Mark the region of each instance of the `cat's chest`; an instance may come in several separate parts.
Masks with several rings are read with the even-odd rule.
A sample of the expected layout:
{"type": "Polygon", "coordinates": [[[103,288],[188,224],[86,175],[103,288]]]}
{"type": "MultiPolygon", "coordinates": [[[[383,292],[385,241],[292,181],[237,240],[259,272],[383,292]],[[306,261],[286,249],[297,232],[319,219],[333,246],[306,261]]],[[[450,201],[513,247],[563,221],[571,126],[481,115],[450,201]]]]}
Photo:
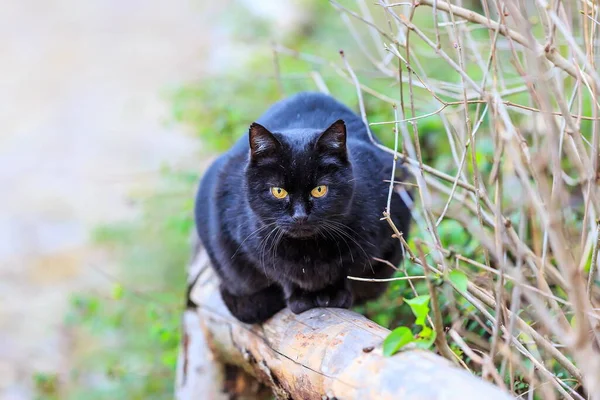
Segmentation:
{"type": "Polygon", "coordinates": [[[344,237],[338,241],[333,238],[320,236],[317,240],[295,240],[283,239],[277,242],[262,247],[257,260],[257,265],[275,281],[282,283],[291,282],[307,290],[317,290],[335,282],[347,275],[350,270],[362,265],[367,266],[371,258],[376,255],[368,245],[358,238],[344,237]]]}
{"type": "Polygon", "coordinates": [[[279,246],[272,260],[275,265],[285,265],[287,269],[292,269],[306,273],[316,269],[347,268],[354,264],[359,263],[371,257],[364,245],[357,240],[346,239],[341,241],[328,240],[287,243],[279,246]]]}
{"type": "Polygon", "coordinates": [[[279,253],[273,261],[274,272],[279,278],[278,280],[293,282],[297,285],[305,289],[312,290],[316,290],[340,279],[348,269],[348,264],[351,260],[347,251],[338,253],[330,251],[322,246],[308,249],[289,248],[279,253]]]}

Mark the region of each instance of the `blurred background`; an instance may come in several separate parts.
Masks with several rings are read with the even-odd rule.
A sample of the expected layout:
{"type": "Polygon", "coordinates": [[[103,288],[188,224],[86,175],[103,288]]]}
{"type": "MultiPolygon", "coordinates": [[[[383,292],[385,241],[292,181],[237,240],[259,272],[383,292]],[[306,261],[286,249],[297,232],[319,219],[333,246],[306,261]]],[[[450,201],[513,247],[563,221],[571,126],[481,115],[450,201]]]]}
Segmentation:
{"type": "MultiPolygon", "coordinates": [[[[570,336],[553,333],[554,322],[536,316],[536,305],[559,315],[565,333],[575,329],[573,299],[565,277],[580,276],[580,293],[588,292],[590,324],[599,329],[598,214],[600,205],[596,192],[598,171],[599,104],[591,88],[599,60],[600,9],[590,1],[554,2],[557,7],[545,8],[531,2],[468,0],[452,2],[495,21],[501,6],[520,3],[502,16],[504,23],[542,48],[549,41],[566,60],[562,65],[538,62],[525,47],[474,22],[431,10],[434,2],[423,0],[419,3],[357,0],[171,0],[85,0],[5,0],[0,17],[0,399],[173,399],[181,313],[185,304],[186,266],[191,253],[193,199],[199,176],[215,155],[227,149],[273,101],[302,90],[327,91],[357,111],[363,104],[373,132],[391,149],[397,132],[402,135],[399,148],[415,173],[421,162],[429,168],[421,180],[414,227],[408,245],[416,252],[415,240],[420,241],[431,265],[439,269],[434,276],[445,327],[460,335],[464,342],[450,340],[450,350],[466,369],[485,376],[489,371],[467,354],[495,355],[496,381],[518,395],[557,390],[582,399],[582,374],[595,371],[582,364],[581,371],[571,363],[593,359],[590,348],[573,348],[570,336]],[[503,299],[503,315],[516,312],[519,330],[501,340],[491,299],[503,299]],[[541,204],[543,184],[560,186],[560,211],[541,204]],[[560,219],[554,226],[568,240],[551,242],[542,212],[560,219]],[[539,296],[536,301],[510,302],[517,288],[539,296]],[[505,340],[529,351],[498,353],[496,344],[505,340]],[[557,261],[555,251],[566,244],[577,262],[557,261]],[[573,71],[591,71],[584,86],[573,71]],[[565,124],[564,111],[571,110],[575,124],[565,124]],[[564,273],[577,265],[577,274],[564,273]],[[555,151],[560,163],[550,162],[555,151]],[[361,84],[362,105],[356,93],[361,84]],[[408,20],[416,27],[409,35],[408,20]],[[510,223],[494,224],[501,217],[510,223]],[[509,275],[499,279],[498,269],[509,275]]],[[[415,335],[420,330],[405,299],[430,293],[425,281],[394,281],[382,299],[357,309],[385,328],[407,325],[415,335]]],[[[424,275],[419,263],[406,261],[397,275],[424,275]]]]}

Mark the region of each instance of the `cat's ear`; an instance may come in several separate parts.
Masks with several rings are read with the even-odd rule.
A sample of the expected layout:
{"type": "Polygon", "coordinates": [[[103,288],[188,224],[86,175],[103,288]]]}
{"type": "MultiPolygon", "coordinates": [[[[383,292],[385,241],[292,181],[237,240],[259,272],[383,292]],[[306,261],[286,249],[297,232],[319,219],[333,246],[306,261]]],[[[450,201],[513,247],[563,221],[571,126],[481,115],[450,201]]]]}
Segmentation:
{"type": "Polygon", "coordinates": [[[346,128],[344,120],[339,120],[335,122],[321,134],[316,143],[316,149],[320,152],[339,156],[345,160],[347,156],[346,145],[346,128]]]}
{"type": "Polygon", "coordinates": [[[280,149],[281,144],[271,132],[263,126],[255,122],[251,124],[249,131],[249,141],[251,154],[251,158],[254,159],[258,157],[273,155],[276,151],[280,149]]]}

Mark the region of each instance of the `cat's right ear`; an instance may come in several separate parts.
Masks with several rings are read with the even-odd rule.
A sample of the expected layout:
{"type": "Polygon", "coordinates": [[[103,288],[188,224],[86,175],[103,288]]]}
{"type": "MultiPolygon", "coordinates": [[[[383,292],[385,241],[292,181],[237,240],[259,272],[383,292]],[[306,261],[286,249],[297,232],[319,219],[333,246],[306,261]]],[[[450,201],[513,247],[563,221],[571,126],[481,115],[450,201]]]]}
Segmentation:
{"type": "Polygon", "coordinates": [[[263,126],[255,122],[251,124],[249,131],[249,141],[251,157],[253,159],[272,155],[279,150],[281,145],[277,138],[267,129],[263,126]]]}

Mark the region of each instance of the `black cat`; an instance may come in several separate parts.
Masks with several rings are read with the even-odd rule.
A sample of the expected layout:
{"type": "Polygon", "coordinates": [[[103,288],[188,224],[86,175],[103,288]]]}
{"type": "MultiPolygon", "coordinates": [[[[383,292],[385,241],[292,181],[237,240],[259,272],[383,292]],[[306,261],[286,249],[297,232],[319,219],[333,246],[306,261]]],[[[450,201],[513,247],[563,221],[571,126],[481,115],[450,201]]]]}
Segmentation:
{"type": "MultiPolygon", "coordinates": [[[[377,148],[369,139],[367,129],[361,119],[347,107],[327,95],[315,93],[300,93],[273,105],[230,150],[215,161],[201,180],[196,202],[196,227],[221,282],[220,291],[226,305],[235,317],[246,323],[261,323],[287,305],[296,314],[315,307],[347,307],[375,298],[384,291],[386,284],[348,280],[347,275],[374,278],[387,278],[394,272],[391,267],[373,259],[385,259],[396,266],[402,259],[402,250],[387,222],[381,219],[387,200],[392,168],[392,156],[377,148]]],[[[397,228],[407,236],[410,222],[410,211],[398,193],[394,192],[391,205],[392,218],[397,228]]]]}

